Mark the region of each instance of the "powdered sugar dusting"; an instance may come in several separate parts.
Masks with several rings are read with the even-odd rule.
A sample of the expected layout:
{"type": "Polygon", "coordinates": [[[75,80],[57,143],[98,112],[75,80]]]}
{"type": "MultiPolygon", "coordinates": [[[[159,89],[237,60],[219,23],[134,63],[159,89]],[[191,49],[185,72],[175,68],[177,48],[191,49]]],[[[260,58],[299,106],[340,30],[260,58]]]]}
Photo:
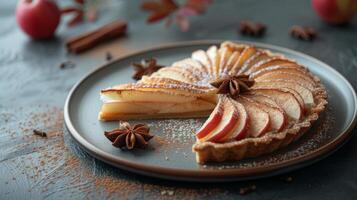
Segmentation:
{"type": "Polygon", "coordinates": [[[150,128],[151,133],[155,134],[159,132],[159,137],[167,144],[173,148],[189,147],[189,151],[191,151],[191,147],[195,141],[195,132],[200,129],[204,122],[205,118],[199,119],[176,119],[154,120],[136,120],[131,123],[143,123],[147,124],[150,128]]]}
{"type": "MultiPolygon", "coordinates": [[[[220,170],[238,168],[252,168],[261,167],[286,161],[300,157],[319,149],[337,136],[333,134],[332,128],[335,127],[335,119],[333,116],[333,112],[331,107],[330,106],[320,118],[302,138],[286,147],[271,154],[270,154],[256,158],[246,159],[240,161],[219,163],[210,163],[203,165],[197,165],[203,169],[213,169],[220,170]]],[[[163,159],[170,160],[173,154],[171,153],[181,154],[190,162],[195,162],[191,159],[195,156],[191,149],[192,146],[195,142],[195,132],[200,129],[205,120],[204,118],[200,119],[178,119],[156,120],[134,120],[129,122],[134,123],[146,123],[150,128],[152,133],[157,136],[154,140],[159,141],[160,145],[155,146],[159,152],[161,152],[163,159]]]]}

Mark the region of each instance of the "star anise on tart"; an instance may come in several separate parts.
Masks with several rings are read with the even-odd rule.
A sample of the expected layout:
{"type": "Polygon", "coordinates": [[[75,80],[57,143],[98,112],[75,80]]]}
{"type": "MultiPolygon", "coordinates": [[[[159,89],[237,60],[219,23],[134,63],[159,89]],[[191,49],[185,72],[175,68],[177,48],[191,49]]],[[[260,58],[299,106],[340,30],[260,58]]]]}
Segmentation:
{"type": "Polygon", "coordinates": [[[240,93],[248,91],[251,86],[253,86],[254,82],[254,80],[250,80],[248,75],[240,75],[236,76],[231,76],[219,79],[215,81],[210,83],[210,84],[218,89],[217,93],[220,94],[228,94],[232,97],[236,97],[240,93]]]}
{"type": "Polygon", "coordinates": [[[130,150],[136,148],[134,147],[140,148],[144,148],[148,145],[148,141],[153,138],[153,136],[149,134],[149,127],[148,127],[144,124],[136,124],[132,126],[127,122],[123,122],[125,123],[121,123],[119,128],[111,131],[105,131],[104,134],[112,143],[113,146],[123,149],[128,149],[130,150]]]}
{"type": "Polygon", "coordinates": [[[149,59],[143,60],[139,63],[132,63],[133,68],[134,66],[135,72],[132,77],[132,78],[136,80],[140,80],[144,75],[150,75],[155,72],[162,68],[163,66],[157,64],[157,60],[154,58],[149,59]]]}

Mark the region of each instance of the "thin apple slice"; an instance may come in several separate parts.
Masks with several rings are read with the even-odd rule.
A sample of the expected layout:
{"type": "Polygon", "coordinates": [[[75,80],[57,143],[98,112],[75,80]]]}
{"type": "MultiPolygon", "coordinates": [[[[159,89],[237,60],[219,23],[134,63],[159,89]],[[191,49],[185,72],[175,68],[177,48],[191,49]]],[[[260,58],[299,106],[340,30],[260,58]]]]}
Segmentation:
{"type": "Polygon", "coordinates": [[[221,47],[219,50],[220,54],[220,60],[219,67],[217,73],[218,74],[222,74],[225,70],[227,66],[228,62],[231,57],[233,52],[232,52],[230,48],[225,47],[221,47]]]}
{"type": "Polygon", "coordinates": [[[259,82],[267,80],[276,80],[281,79],[290,80],[294,80],[303,84],[308,85],[312,87],[315,87],[316,85],[315,81],[310,79],[308,76],[301,75],[296,73],[282,72],[272,72],[270,73],[266,73],[261,76],[255,78],[254,80],[257,82],[259,82]]]}
{"type": "Polygon", "coordinates": [[[250,74],[265,68],[273,66],[287,66],[296,65],[296,63],[290,60],[283,58],[279,57],[275,57],[270,59],[269,59],[263,62],[257,64],[250,68],[251,69],[247,72],[250,73],[250,74]]]}
{"type": "Polygon", "coordinates": [[[313,79],[306,68],[301,67],[298,65],[291,65],[289,66],[275,66],[269,67],[262,69],[250,74],[251,78],[255,78],[265,74],[267,73],[278,72],[282,72],[299,74],[300,75],[309,77],[312,81],[313,79]]]}
{"type": "Polygon", "coordinates": [[[226,64],[224,65],[222,69],[221,74],[225,75],[229,74],[229,73],[231,69],[237,61],[240,55],[240,52],[238,51],[234,51],[229,58],[226,64]]]}
{"type": "Polygon", "coordinates": [[[247,133],[249,137],[259,137],[263,135],[268,131],[270,130],[270,118],[269,114],[262,109],[258,107],[258,105],[251,101],[239,97],[239,98],[235,99],[242,104],[245,107],[249,117],[250,121],[250,125],[247,133]]]}
{"type": "Polygon", "coordinates": [[[260,53],[253,57],[253,56],[249,59],[252,59],[241,69],[241,73],[243,73],[249,75],[250,73],[250,69],[256,65],[259,65],[261,63],[267,62],[267,61],[272,58],[265,52],[260,52],[260,53]]]}
{"type": "Polygon", "coordinates": [[[215,128],[204,137],[200,139],[198,139],[202,142],[204,141],[217,142],[219,141],[232,131],[235,126],[237,123],[239,118],[239,114],[238,111],[231,100],[230,100],[226,97],[222,96],[219,98],[221,98],[223,105],[223,112],[221,120],[219,122],[215,128]]]}
{"type": "Polygon", "coordinates": [[[233,51],[238,52],[242,52],[247,46],[248,45],[244,45],[231,42],[227,41],[225,42],[223,42],[220,46],[220,48],[224,48],[223,47],[231,49],[233,51]]]}
{"type": "Polygon", "coordinates": [[[281,91],[288,92],[294,95],[294,96],[299,103],[301,108],[302,108],[304,114],[305,110],[305,104],[303,99],[299,93],[293,89],[285,87],[277,87],[261,86],[255,85],[251,88],[254,89],[277,89],[281,91]]]}
{"type": "Polygon", "coordinates": [[[169,68],[163,68],[156,72],[151,75],[150,77],[159,77],[168,78],[180,81],[187,83],[194,83],[200,81],[200,79],[196,79],[198,78],[191,75],[193,74],[191,73],[184,68],[182,67],[177,67],[173,66],[169,68]]]}
{"type": "Polygon", "coordinates": [[[214,73],[212,71],[212,65],[211,61],[208,56],[206,52],[207,51],[202,50],[198,50],[194,52],[193,52],[191,56],[191,58],[201,63],[203,67],[204,67],[206,72],[209,74],[212,79],[215,79],[214,73]]]}
{"type": "Polygon", "coordinates": [[[191,58],[187,58],[180,61],[175,62],[171,65],[174,66],[183,67],[190,72],[193,76],[198,77],[200,78],[198,79],[203,79],[207,76],[208,72],[205,66],[204,66],[199,62],[191,58]]]}
{"type": "Polygon", "coordinates": [[[231,99],[231,100],[235,107],[238,112],[239,118],[237,123],[231,132],[221,139],[219,142],[224,142],[238,140],[236,141],[243,139],[247,136],[247,132],[249,127],[249,117],[247,112],[244,106],[240,103],[236,101],[231,99]]]}
{"type": "Polygon", "coordinates": [[[271,130],[277,131],[281,131],[284,127],[287,122],[287,117],[284,111],[280,108],[276,107],[271,104],[254,100],[254,95],[241,95],[240,98],[245,99],[245,100],[254,102],[260,108],[269,114],[270,120],[270,125],[271,130]]]}
{"type": "Polygon", "coordinates": [[[215,108],[206,121],[202,126],[200,130],[197,131],[196,136],[199,139],[201,139],[206,136],[215,129],[220,122],[221,121],[224,110],[224,106],[222,98],[221,100],[220,98],[215,108]]]}
{"type": "Polygon", "coordinates": [[[303,115],[303,110],[300,105],[300,104],[293,94],[289,92],[280,90],[281,89],[252,89],[251,92],[253,94],[258,94],[265,95],[273,99],[280,107],[284,109],[284,110],[291,119],[298,120],[302,119],[303,115]]]}
{"type": "Polygon", "coordinates": [[[212,64],[211,67],[212,67],[211,72],[213,73],[214,77],[218,77],[219,70],[220,64],[221,59],[219,58],[221,57],[220,52],[216,46],[212,46],[207,50],[207,54],[212,64]]]}
{"type": "Polygon", "coordinates": [[[245,62],[252,56],[257,52],[257,50],[256,48],[251,46],[247,46],[241,53],[238,59],[232,68],[229,73],[231,75],[236,75],[240,70],[245,62]]]}
{"type": "Polygon", "coordinates": [[[260,82],[256,82],[254,86],[255,87],[265,87],[284,88],[289,88],[294,90],[298,92],[303,99],[304,103],[306,107],[312,107],[310,106],[314,105],[314,97],[312,91],[307,88],[303,86],[298,83],[295,83],[287,81],[280,81],[282,80],[278,81],[260,82]]]}
{"type": "Polygon", "coordinates": [[[284,110],[275,102],[272,98],[265,95],[259,94],[255,94],[251,92],[247,92],[249,93],[246,93],[242,96],[249,97],[249,99],[256,101],[260,103],[268,104],[269,106],[280,109],[280,110],[286,114],[284,110]]]}

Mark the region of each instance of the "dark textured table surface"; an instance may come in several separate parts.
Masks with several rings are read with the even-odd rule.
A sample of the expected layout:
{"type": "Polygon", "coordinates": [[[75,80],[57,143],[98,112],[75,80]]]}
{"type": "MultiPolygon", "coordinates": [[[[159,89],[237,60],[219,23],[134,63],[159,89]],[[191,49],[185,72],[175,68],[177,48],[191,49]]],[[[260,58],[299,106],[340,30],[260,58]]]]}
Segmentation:
{"type": "Polygon", "coordinates": [[[300,51],[322,60],[336,69],[348,79],[357,88],[357,22],[356,17],[349,26],[332,27],[322,23],[312,11],[309,1],[283,0],[248,0],[230,1],[215,1],[204,16],[193,18],[190,31],[184,33],[173,27],[165,29],[163,24],[147,25],[145,21],[146,14],[139,11],[139,1],[114,1],[102,7],[104,11],[95,23],[82,25],[68,29],[63,23],[57,33],[57,37],[48,41],[31,41],[17,28],[14,17],[15,1],[3,1],[0,6],[0,183],[0,199],[80,199],[84,198],[95,199],[111,198],[130,199],[198,199],[202,198],[217,199],[357,199],[357,140],[356,135],[341,149],[329,157],[309,167],[278,177],[246,182],[201,184],[166,181],[141,176],[120,170],[94,159],[78,147],[63,126],[63,108],[65,99],[71,87],[82,77],[90,71],[105,63],[105,54],[108,50],[116,57],[148,47],[174,41],[206,39],[249,40],[277,45],[300,51]],[[129,21],[128,36],[114,41],[79,56],[69,55],[64,48],[63,41],[69,37],[103,24],[114,19],[125,19],[129,21]],[[236,31],[238,22],[243,19],[250,19],[263,22],[269,27],[266,36],[258,39],[237,35],[236,31]],[[291,38],[287,32],[288,28],[294,24],[313,26],[319,31],[319,38],[313,42],[305,42],[291,38]],[[239,196],[239,188],[255,183],[257,187],[256,192],[243,196],[239,196]],[[67,59],[76,63],[76,68],[60,69],[59,64],[67,59]],[[32,135],[32,129],[39,129],[48,132],[48,139],[32,135]],[[288,183],[282,179],[289,176],[294,179],[288,183]]]}

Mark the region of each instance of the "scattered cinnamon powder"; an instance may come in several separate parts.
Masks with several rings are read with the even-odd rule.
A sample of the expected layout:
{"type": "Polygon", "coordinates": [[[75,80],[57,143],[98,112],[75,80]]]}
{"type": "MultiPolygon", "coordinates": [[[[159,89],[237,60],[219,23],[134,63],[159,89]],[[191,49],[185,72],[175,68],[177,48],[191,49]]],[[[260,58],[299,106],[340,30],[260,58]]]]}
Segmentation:
{"type": "Polygon", "coordinates": [[[252,185],[245,187],[240,188],[239,193],[241,195],[245,195],[249,193],[254,192],[256,189],[256,185],[252,184],[254,185],[252,185]]]}
{"type": "MultiPolygon", "coordinates": [[[[69,198],[102,199],[106,198],[111,199],[131,199],[140,198],[165,199],[169,198],[180,199],[193,199],[213,195],[226,195],[228,191],[218,188],[189,188],[173,184],[175,186],[169,186],[157,184],[157,181],[138,181],[135,175],[107,165],[93,158],[83,151],[79,149],[77,145],[65,131],[63,124],[63,113],[61,109],[47,106],[39,106],[38,110],[44,110],[44,112],[31,112],[26,114],[25,121],[17,123],[18,117],[9,115],[4,116],[11,122],[15,124],[16,127],[20,127],[19,131],[14,131],[10,128],[4,128],[7,135],[13,135],[8,140],[14,144],[13,151],[25,152],[7,160],[18,173],[9,180],[5,180],[9,186],[14,182],[20,180],[29,182],[27,191],[30,193],[42,194],[42,198],[69,198]],[[47,132],[47,138],[46,141],[32,133],[34,127],[47,132]]],[[[154,143],[169,146],[166,136],[155,138],[154,143]]],[[[169,124],[173,123],[171,120],[169,124]]]]}
{"type": "MultiPolygon", "coordinates": [[[[149,179],[137,180],[138,176],[107,165],[93,158],[79,148],[65,130],[63,123],[63,113],[61,109],[48,106],[38,106],[33,112],[20,108],[15,112],[2,111],[0,118],[8,121],[5,126],[0,128],[5,146],[1,147],[6,150],[5,154],[0,154],[0,160],[16,172],[13,176],[4,181],[7,187],[13,187],[15,182],[20,181],[28,182],[28,192],[39,195],[43,198],[80,198],[91,198],[95,199],[112,198],[131,199],[142,198],[165,199],[169,198],[182,199],[195,199],[214,195],[218,195],[223,198],[230,192],[225,189],[217,187],[213,188],[209,185],[189,186],[175,183],[162,181],[153,181],[149,179]],[[32,134],[34,127],[47,133],[47,140],[32,134]],[[18,119],[27,119],[22,122],[18,119]]],[[[176,120],[163,120],[163,122],[149,125],[154,133],[159,127],[168,132],[153,140],[153,146],[162,145],[160,149],[165,151],[175,144],[177,148],[186,148],[185,142],[188,143],[195,139],[191,131],[203,121],[195,120],[187,120],[178,124],[176,120]],[[183,123],[186,127],[182,130],[183,123]],[[176,141],[185,141],[180,143],[176,141]]],[[[309,141],[303,142],[296,151],[284,156],[294,156],[316,148],[321,143],[328,141],[331,136],[326,134],[333,124],[334,119],[329,114],[333,108],[329,108],[321,123],[316,125],[316,134],[310,135],[309,141]]],[[[241,167],[252,167],[248,162],[241,162],[241,167]]],[[[265,162],[275,162],[268,160],[261,160],[254,164],[259,165],[265,162]]],[[[280,156],[271,159],[287,159],[280,156]]],[[[222,169],[229,168],[232,166],[223,166],[222,169]]]]}

